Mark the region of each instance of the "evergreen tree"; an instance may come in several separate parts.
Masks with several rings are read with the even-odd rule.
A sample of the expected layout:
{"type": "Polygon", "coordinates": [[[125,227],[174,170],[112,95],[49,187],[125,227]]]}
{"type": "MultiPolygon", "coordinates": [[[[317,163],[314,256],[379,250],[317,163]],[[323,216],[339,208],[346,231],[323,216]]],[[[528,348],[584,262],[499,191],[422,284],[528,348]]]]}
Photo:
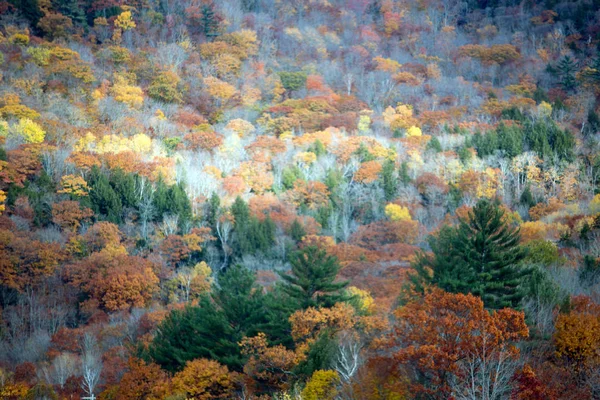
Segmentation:
{"type": "Polygon", "coordinates": [[[234,333],[241,338],[244,336],[253,336],[257,334],[256,326],[265,322],[264,318],[263,305],[264,302],[262,288],[256,284],[256,277],[254,273],[248,269],[240,265],[235,265],[228,268],[218,276],[218,284],[213,290],[212,298],[223,313],[234,333]]]}
{"type": "Polygon", "coordinates": [[[565,90],[571,90],[575,88],[577,84],[575,77],[575,73],[577,68],[576,62],[569,56],[564,56],[558,63],[556,67],[557,72],[560,78],[560,83],[565,90]]]}
{"type": "Polygon", "coordinates": [[[216,226],[217,219],[219,215],[220,205],[220,198],[214,191],[209,200],[208,204],[207,217],[207,221],[210,227],[215,228],[216,226]]]}
{"type": "Polygon", "coordinates": [[[297,243],[301,241],[306,234],[306,232],[304,228],[300,222],[299,223],[298,219],[294,219],[290,227],[290,231],[289,233],[292,239],[297,243]]]}
{"type": "Polygon", "coordinates": [[[432,136],[431,140],[428,142],[427,146],[427,150],[431,150],[437,153],[441,152],[443,150],[441,144],[436,136],[432,136]]]}
{"type": "Polygon", "coordinates": [[[118,195],[110,184],[108,177],[97,168],[93,168],[91,172],[88,184],[90,185],[89,199],[91,203],[91,207],[95,214],[103,216],[106,220],[117,224],[121,222],[122,216],[122,204],[120,196],[118,195]]]}
{"type": "Polygon", "coordinates": [[[134,207],[137,205],[136,190],[136,182],[135,175],[126,173],[120,169],[112,170],[109,180],[112,188],[119,196],[123,207],[134,207]]]}
{"type": "Polygon", "coordinates": [[[197,306],[188,306],[182,310],[173,310],[160,325],[156,335],[148,350],[148,354],[152,360],[168,371],[173,372],[180,370],[184,367],[186,362],[198,358],[206,358],[215,360],[232,368],[239,371],[243,365],[238,344],[240,338],[227,320],[224,313],[218,310],[213,302],[208,297],[202,297],[197,306]]]}
{"type": "Polygon", "coordinates": [[[468,219],[461,219],[458,228],[444,227],[438,236],[429,240],[433,254],[431,256],[421,253],[414,265],[416,273],[411,276],[411,280],[418,288],[425,283],[431,283],[449,292],[472,293],[481,297],[487,308],[497,309],[508,307],[517,308],[523,296],[519,286],[527,271],[521,264],[526,254],[525,249],[519,245],[520,235],[517,229],[509,225],[504,218],[504,213],[497,203],[486,200],[480,200],[470,213],[468,219]]]}
{"type": "Polygon", "coordinates": [[[209,4],[203,4],[201,7],[201,26],[202,32],[206,38],[213,38],[219,35],[218,29],[219,23],[212,6],[209,4]]]}
{"type": "Polygon", "coordinates": [[[408,165],[406,161],[403,161],[400,166],[399,172],[399,176],[400,182],[404,185],[408,185],[412,180],[409,174],[408,169],[408,165]]]}
{"type": "Polygon", "coordinates": [[[387,160],[383,163],[381,177],[385,198],[388,201],[392,200],[396,196],[397,188],[397,179],[394,175],[395,169],[395,162],[391,160],[387,160]]]}
{"type": "Polygon", "coordinates": [[[336,303],[342,301],[346,301],[350,299],[342,290],[348,285],[347,281],[339,282],[335,282],[340,266],[336,257],[327,254],[325,250],[321,249],[316,246],[308,246],[300,250],[295,252],[290,256],[291,270],[291,274],[280,274],[285,283],[284,290],[289,296],[296,300],[300,307],[304,308],[309,307],[331,307],[336,303]]]}
{"type": "Polygon", "coordinates": [[[520,197],[520,203],[530,208],[536,204],[537,204],[534,198],[530,188],[529,186],[530,185],[526,186],[522,193],[520,197]]]}

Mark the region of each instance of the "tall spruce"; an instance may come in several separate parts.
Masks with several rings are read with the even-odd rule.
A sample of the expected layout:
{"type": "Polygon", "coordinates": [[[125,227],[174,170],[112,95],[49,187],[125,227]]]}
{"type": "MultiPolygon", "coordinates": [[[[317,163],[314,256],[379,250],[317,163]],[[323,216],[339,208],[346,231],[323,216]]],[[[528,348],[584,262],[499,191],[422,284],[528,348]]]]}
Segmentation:
{"type": "Polygon", "coordinates": [[[347,281],[336,282],[337,275],[340,269],[340,266],[336,257],[327,254],[326,251],[316,246],[308,246],[295,252],[290,256],[291,270],[291,274],[280,274],[285,284],[283,288],[286,293],[298,302],[299,306],[303,308],[312,307],[330,307],[338,302],[350,300],[348,295],[344,293],[343,289],[348,285],[347,281]]]}
{"type": "Polygon", "coordinates": [[[460,219],[458,227],[446,227],[441,230],[438,236],[429,238],[432,254],[420,253],[414,265],[416,273],[411,276],[411,280],[419,289],[426,283],[435,285],[449,292],[458,293],[471,293],[481,297],[487,308],[496,309],[507,307],[517,308],[523,296],[520,286],[524,277],[529,271],[520,264],[526,254],[525,249],[519,244],[520,238],[519,230],[506,221],[504,212],[498,203],[484,199],[479,201],[466,219],[460,219]]]}

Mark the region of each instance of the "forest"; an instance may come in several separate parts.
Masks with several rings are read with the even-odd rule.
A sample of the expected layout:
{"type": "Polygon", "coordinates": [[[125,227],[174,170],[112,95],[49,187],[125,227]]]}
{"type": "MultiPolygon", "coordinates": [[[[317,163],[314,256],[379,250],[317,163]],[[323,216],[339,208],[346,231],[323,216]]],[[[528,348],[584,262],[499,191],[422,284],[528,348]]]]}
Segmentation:
{"type": "Polygon", "coordinates": [[[0,0],[0,400],[211,400],[591,400],[600,398],[600,0],[0,0]]]}

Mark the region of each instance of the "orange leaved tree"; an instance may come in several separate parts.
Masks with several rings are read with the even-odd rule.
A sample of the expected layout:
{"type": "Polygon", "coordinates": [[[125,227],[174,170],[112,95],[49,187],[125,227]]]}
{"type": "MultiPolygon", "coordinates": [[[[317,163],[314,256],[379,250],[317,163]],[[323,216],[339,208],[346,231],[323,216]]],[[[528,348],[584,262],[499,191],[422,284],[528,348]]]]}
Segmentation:
{"type": "Polygon", "coordinates": [[[465,398],[476,398],[497,399],[502,398],[510,391],[511,381],[517,365],[520,350],[514,345],[516,341],[528,337],[529,333],[523,313],[510,309],[499,310],[491,313],[485,309],[481,299],[470,294],[449,294],[437,288],[421,297],[396,310],[395,314],[397,322],[387,344],[395,350],[391,358],[396,366],[396,373],[403,376],[408,376],[412,383],[411,391],[432,399],[465,398]]]}

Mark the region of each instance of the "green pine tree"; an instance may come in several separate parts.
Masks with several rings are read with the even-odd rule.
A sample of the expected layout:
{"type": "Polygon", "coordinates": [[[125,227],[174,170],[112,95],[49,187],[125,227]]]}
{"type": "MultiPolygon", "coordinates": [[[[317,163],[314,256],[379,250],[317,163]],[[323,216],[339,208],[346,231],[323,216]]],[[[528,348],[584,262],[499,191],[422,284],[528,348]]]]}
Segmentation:
{"type": "Polygon", "coordinates": [[[182,310],[173,310],[160,325],[156,335],[148,350],[149,357],[167,371],[174,372],[182,369],[186,362],[198,358],[206,358],[215,360],[235,370],[241,370],[243,363],[240,353],[238,342],[240,338],[227,320],[224,313],[217,309],[215,304],[208,297],[202,297],[197,306],[189,306],[182,310]]]}
{"type": "Polygon", "coordinates": [[[470,213],[468,219],[461,219],[458,227],[444,227],[438,236],[430,239],[432,255],[420,254],[414,266],[416,272],[410,279],[418,289],[427,283],[435,285],[449,292],[472,293],[481,297],[487,308],[496,309],[507,307],[517,308],[523,296],[520,286],[527,271],[521,263],[527,252],[519,245],[520,235],[518,229],[511,226],[505,221],[504,212],[497,203],[487,200],[480,200],[470,213]]]}
{"type": "Polygon", "coordinates": [[[397,191],[397,179],[394,174],[395,170],[395,162],[391,160],[387,160],[383,163],[381,175],[382,185],[384,190],[385,200],[389,201],[395,198],[397,191]]]}
{"type": "Polygon", "coordinates": [[[248,269],[240,265],[233,265],[218,275],[218,283],[213,289],[212,297],[215,303],[223,313],[234,333],[241,337],[246,336],[255,336],[258,332],[255,327],[265,322],[263,308],[264,298],[262,289],[256,282],[256,275],[248,269]]]}
{"type": "Polygon", "coordinates": [[[305,235],[306,235],[306,231],[302,225],[298,220],[299,219],[294,219],[290,227],[289,233],[291,237],[296,243],[300,242],[305,235]]]}
{"type": "Polygon", "coordinates": [[[565,90],[572,90],[577,86],[577,82],[575,77],[575,73],[577,68],[576,62],[569,56],[565,56],[557,63],[556,69],[560,78],[560,83],[565,90]]]}
{"type": "Polygon", "coordinates": [[[291,273],[287,274],[280,274],[285,283],[284,290],[289,296],[296,300],[300,307],[304,308],[309,307],[331,307],[337,302],[349,300],[349,297],[344,293],[343,289],[348,285],[348,281],[336,282],[336,278],[340,268],[337,258],[327,254],[325,250],[321,249],[316,246],[308,246],[300,250],[295,252],[290,256],[291,269],[291,273]]]}

